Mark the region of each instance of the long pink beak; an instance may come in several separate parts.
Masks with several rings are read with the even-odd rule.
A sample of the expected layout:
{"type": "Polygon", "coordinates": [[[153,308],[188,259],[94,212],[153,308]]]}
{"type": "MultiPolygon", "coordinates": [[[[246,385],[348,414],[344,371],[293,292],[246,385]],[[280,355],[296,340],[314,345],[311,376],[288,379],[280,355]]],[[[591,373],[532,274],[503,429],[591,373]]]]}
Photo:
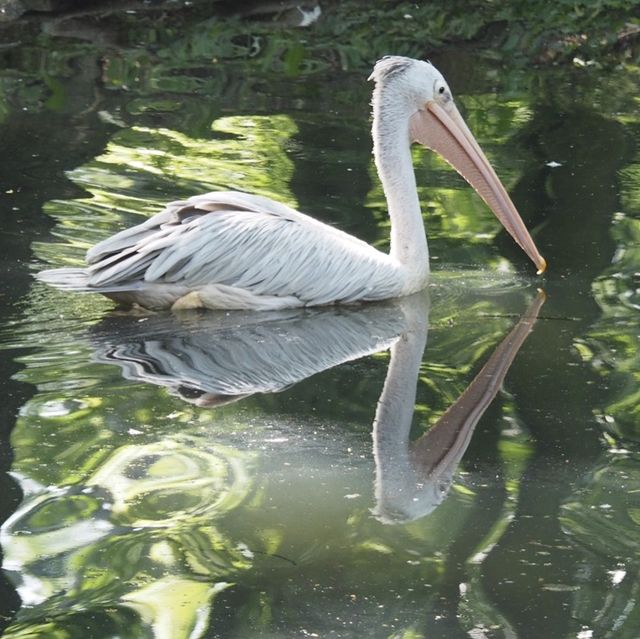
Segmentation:
{"type": "Polygon", "coordinates": [[[454,104],[450,102],[446,109],[434,101],[426,103],[425,108],[415,113],[410,119],[410,134],[413,141],[418,142],[439,153],[476,191],[491,209],[508,232],[536,265],[538,274],[543,273],[547,267],[546,261],[539,252],[524,223],[495,172],[454,104]]]}

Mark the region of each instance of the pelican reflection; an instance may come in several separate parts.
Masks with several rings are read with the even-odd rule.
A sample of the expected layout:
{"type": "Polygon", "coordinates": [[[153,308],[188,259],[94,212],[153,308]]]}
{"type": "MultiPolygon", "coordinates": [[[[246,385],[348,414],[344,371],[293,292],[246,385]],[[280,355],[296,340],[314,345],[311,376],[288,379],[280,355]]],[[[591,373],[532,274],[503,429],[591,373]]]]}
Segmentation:
{"type": "Polygon", "coordinates": [[[386,523],[400,523],[426,516],[443,501],[452,485],[454,474],[469,444],[476,425],[496,395],[514,359],[536,321],[545,296],[541,291],[506,337],[500,342],[475,378],[435,424],[420,439],[410,441],[418,378],[428,337],[429,297],[423,293],[386,303],[365,306],[278,311],[257,314],[249,312],[160,315],[134,321],[129,317],[111,317],[94,331],[95,361],[120,365],[125,378],[158,384],[189,402],[202,406],[216,406],[259,393],[279,392],[318,372],[390,348],[390,362],[373,423],[373,443],[376,471],[374,516],[386,523]]]}
{"type": "MultiPolygon", "coordinates": [[[[390,302],[372,305],[337,308],[333,307],[271,311],[261,313],[237,311],[229,313],[212,312],[153,315],[140,320],[125,316],[110,316],[93,331],[94,361],[119,365],[127,379],[144,381],[163,386],[186,401],[201,406],[213,406],[234,401],[253,394],[279,392],[315,374],[346,362],[389,348],[405,330],[407,323],[403,304],[390,302]]],[[[414,298],[412,306],[421,307],[427,303],[414,298]]]]}

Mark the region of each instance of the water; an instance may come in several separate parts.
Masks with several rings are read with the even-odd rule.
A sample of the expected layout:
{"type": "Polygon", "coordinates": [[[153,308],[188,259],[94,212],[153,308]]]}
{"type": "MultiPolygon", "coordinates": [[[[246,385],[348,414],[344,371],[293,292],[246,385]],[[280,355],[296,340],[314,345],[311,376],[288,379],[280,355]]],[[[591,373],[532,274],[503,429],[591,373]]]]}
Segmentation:
{"type": "Polygon", "coordinates": [[[431,153],[415,150],[417,173],[434,266],[433,286],[413,299],[361,308],[268,313],[121,316],[101,297],[62,294],[33,281],[32,273],[42,267],[79,263],[88,245],[152,213],[166,201],[215,188],[239,188],[278,198],[383,248],[389,234],[384,202],[371,160],[366,72],[321,71],[288,77],[232,56],[211,64],[206,35],[196,24],[182,38],[162,32],[146,41],[129,25],[129,49],[23,32],[21,43],[4,48],[0,88],[3,223],[2,384],[2,575],[0,617],[5,637],[532,637],[637,637],[638,631],[640,468],[638,301],[640,186],[636,68],[509,70],[464,53],[435,60],[445,73],[472,129],[506,184],[550,266],[542,280],[470,188],[431,153]]]}

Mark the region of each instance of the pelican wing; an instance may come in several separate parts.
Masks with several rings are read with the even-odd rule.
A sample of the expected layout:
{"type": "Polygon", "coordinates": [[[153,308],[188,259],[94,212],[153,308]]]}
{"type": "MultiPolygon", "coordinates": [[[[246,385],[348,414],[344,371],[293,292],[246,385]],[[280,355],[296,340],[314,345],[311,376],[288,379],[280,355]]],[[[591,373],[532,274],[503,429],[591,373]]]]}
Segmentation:
{"type": "Polygon", "coordinates": [[[401,293],[402,277],[397,264],[386,255],[347,234],[267,198],[236,192],[215,192],[171,204],[162,212],[139,225],[121,232],[96,245],[87,254],[88,286],[97,290],[122,290],[128,285],[176,284],[190,290],[220,285],[242,290],[258,296],[296,297],[303,304],[320,304],[333,302],[389,298],[401,293]]]}

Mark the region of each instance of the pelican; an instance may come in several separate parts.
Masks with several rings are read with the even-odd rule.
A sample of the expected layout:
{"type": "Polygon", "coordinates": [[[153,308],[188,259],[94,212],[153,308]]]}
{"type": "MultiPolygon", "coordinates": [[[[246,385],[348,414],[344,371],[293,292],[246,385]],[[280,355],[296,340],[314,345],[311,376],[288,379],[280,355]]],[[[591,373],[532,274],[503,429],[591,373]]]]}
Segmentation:
{"type": "Polygon", "coordinates": [[[501,182],[458,111],[444,77],[431,63],[398,56],[388,56],[377,62],[369,79],[374,81],[372,134],[375,163],[385,192],[391,223],[390,253],[383,253],[358,239],[273,200],[241,192],[213,192],[172,203],[147,221],[118,233],[92,247],[86,255],[87,267],[46,270],[39,273],[38,278],[60,288],[100,293],[122,304],[135,304],[152,310],[202,308],[268,310],[395,298],[410,295],[427,287],[429,276],[429,255],[410,151],[411,144],[416,141],[437,152],[468,181],[542,273],[547,266],[501,182]]]}

